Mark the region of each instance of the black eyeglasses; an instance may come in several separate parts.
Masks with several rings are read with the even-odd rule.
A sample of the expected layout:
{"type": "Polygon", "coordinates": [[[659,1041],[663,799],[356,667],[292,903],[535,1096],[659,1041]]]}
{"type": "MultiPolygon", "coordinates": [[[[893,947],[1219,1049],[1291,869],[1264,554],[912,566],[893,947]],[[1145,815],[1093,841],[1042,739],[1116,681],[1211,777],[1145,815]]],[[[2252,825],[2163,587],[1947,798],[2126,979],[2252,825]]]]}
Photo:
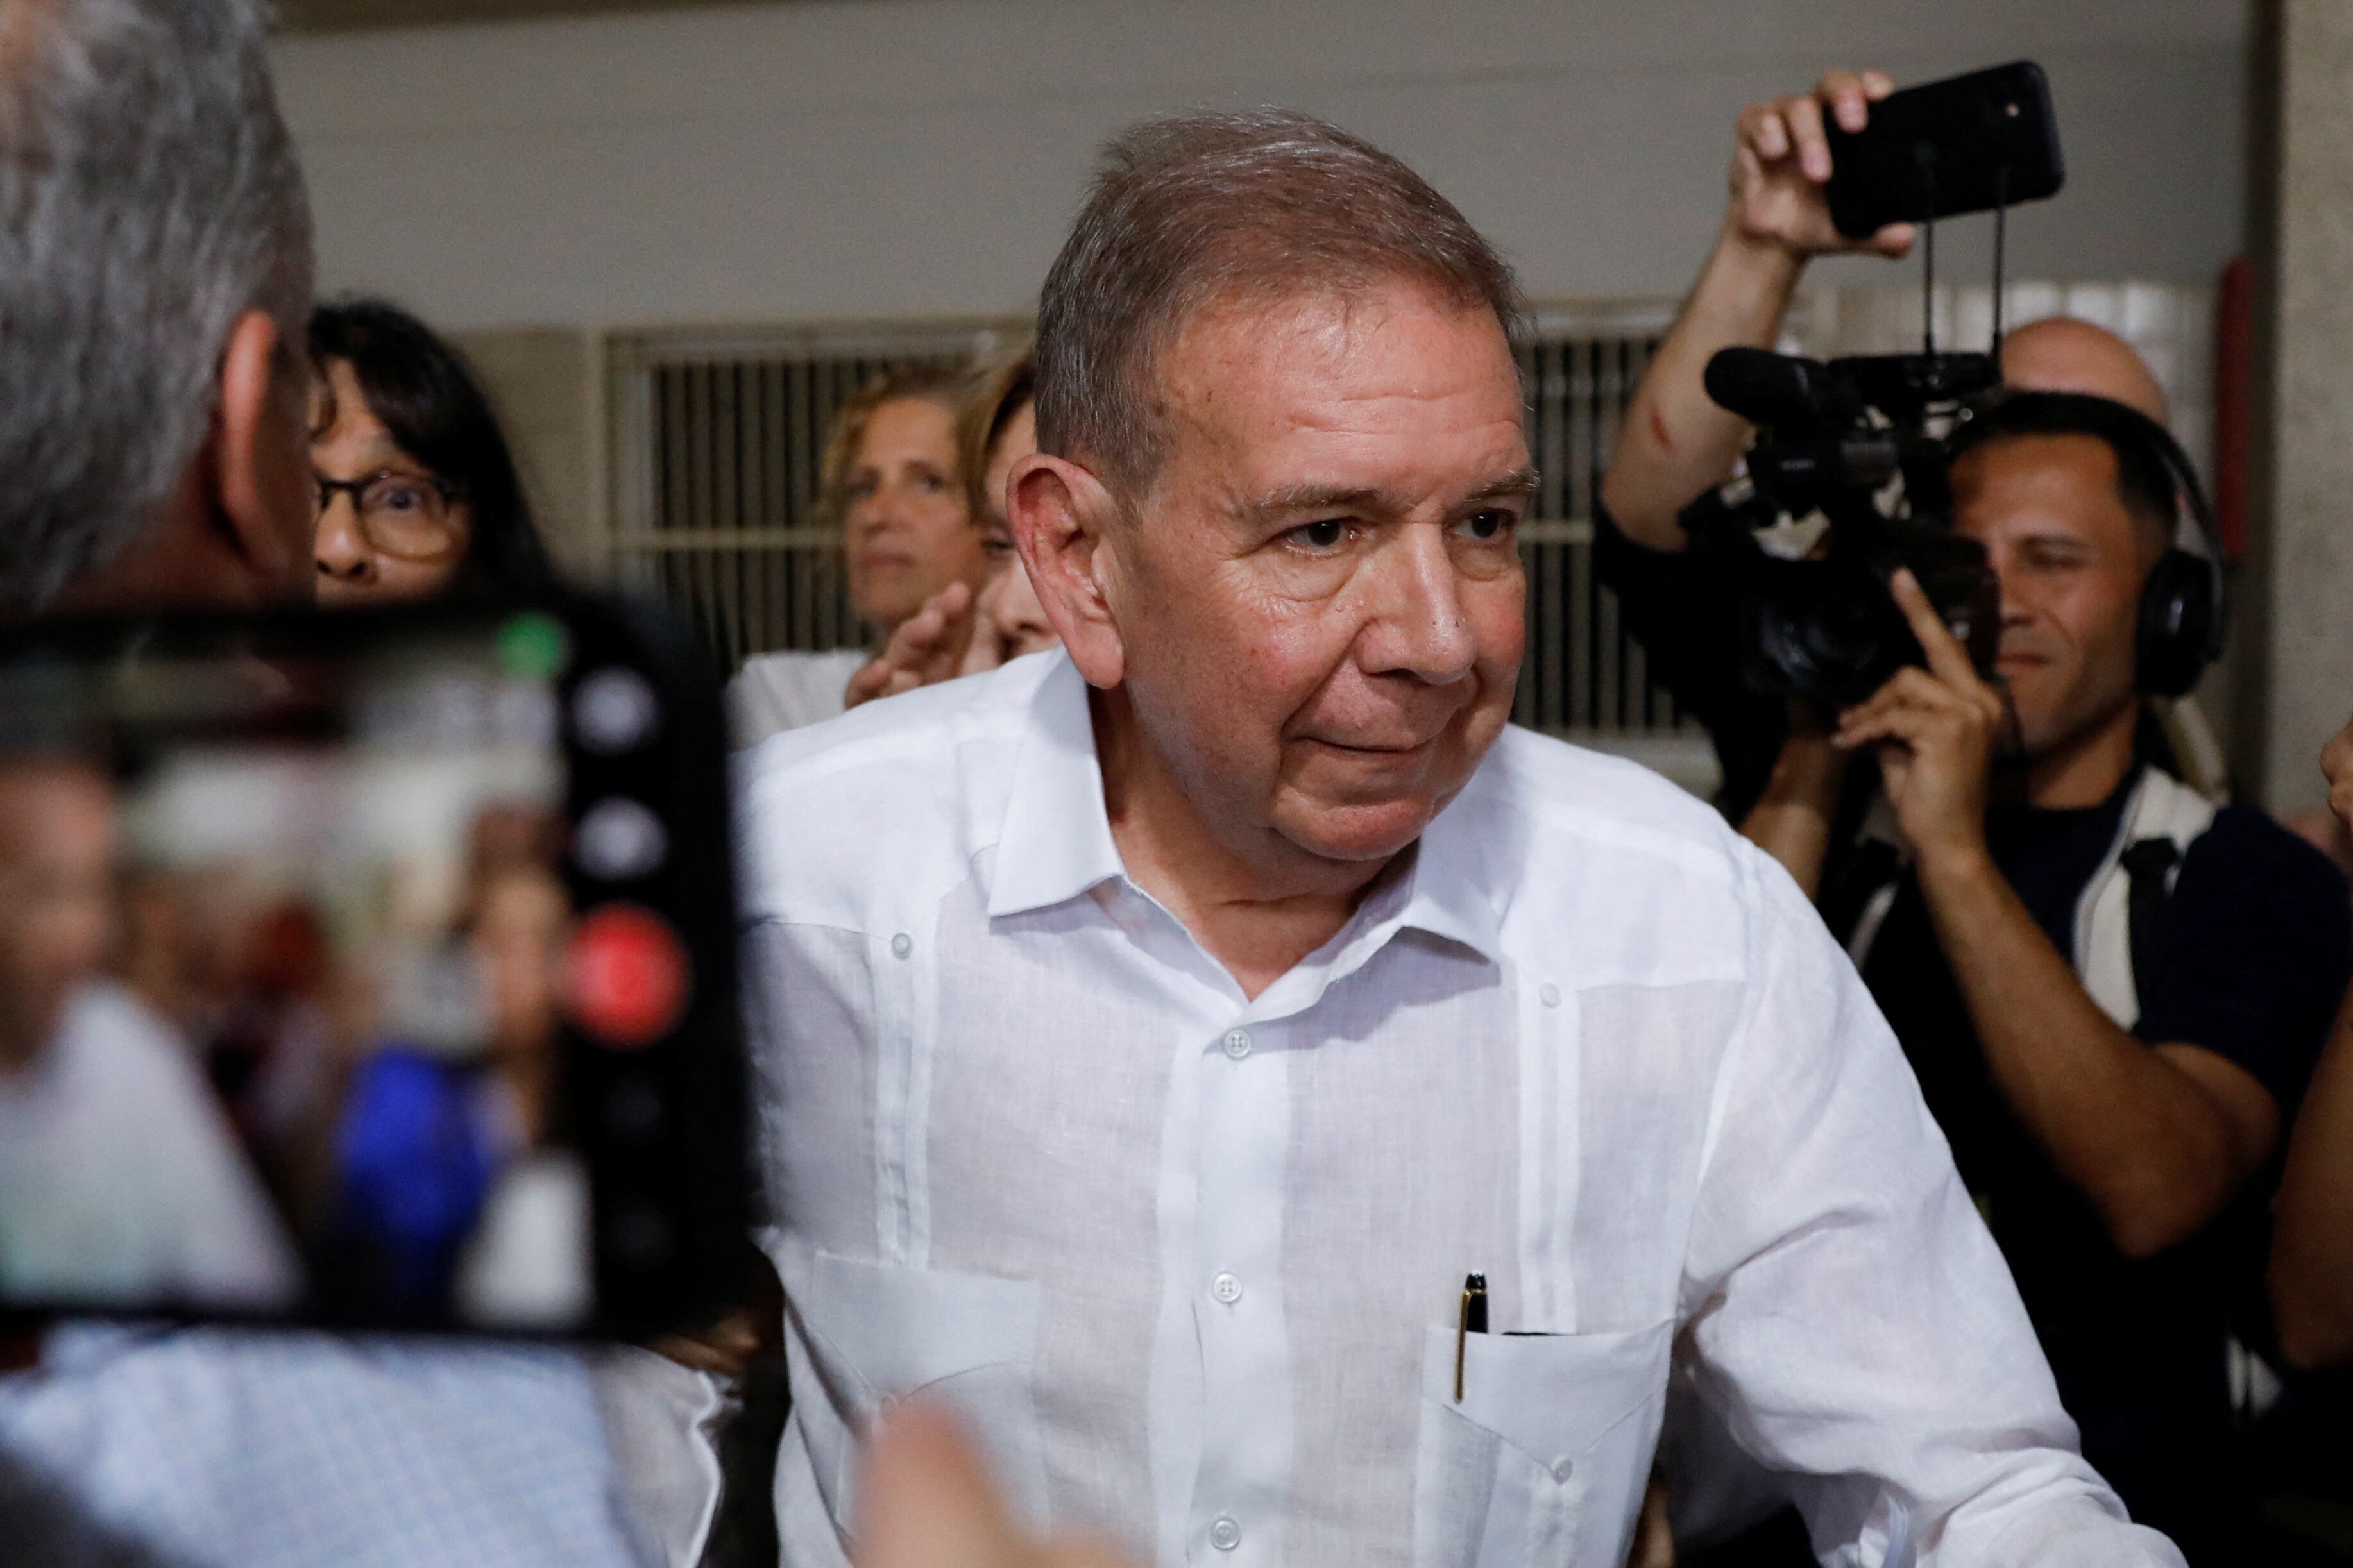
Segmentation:
{"type": "Polygon", "coordinates": [[[319,474],[315,477],[319,512],[322,517],[338,493],[350,496],[364,540],[375,551],[402,560],[436,562],[463,550],[468,541],[467,521],[455,510],[465,498],[459,489],[432,478],[386,469],[353,480],[336,480],[319,474]]]}

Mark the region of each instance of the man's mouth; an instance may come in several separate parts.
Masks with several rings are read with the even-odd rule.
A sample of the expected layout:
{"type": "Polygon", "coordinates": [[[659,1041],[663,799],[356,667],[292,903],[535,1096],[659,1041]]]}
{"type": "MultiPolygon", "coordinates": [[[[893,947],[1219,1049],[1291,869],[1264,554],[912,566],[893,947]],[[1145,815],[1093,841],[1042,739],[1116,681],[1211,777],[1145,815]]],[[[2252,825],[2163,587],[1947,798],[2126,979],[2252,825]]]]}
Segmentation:
{"type": "Polygon", "coordinates": [[[1398,756],[1409,755],[1426,749],[1439,739],[1437,734],[1425,739],[1399,741],[1376,741],[1363,740],[1343,741],[1319,736],[1303,737],[1313,742],[1339,752],[1371,756],[1398,756]]]}

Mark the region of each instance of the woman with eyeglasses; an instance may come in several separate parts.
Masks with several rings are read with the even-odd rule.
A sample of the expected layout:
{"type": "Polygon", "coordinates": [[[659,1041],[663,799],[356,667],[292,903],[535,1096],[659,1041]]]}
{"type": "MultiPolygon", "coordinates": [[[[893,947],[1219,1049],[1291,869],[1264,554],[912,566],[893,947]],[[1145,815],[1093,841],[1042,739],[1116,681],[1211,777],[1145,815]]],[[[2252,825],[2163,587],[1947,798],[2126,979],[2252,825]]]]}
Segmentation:
{"type": "Polygon", "coordinates": [[[329,605],[427,596],[462,583],[529,586],[551,574],[502,432],[485,394],[462,357],[412,315],[384,301],[352,299],[318,307],[309,325],[309,349],[314,370],[311,424],[320,509],[314,544],[319,599],[329,605]]]}

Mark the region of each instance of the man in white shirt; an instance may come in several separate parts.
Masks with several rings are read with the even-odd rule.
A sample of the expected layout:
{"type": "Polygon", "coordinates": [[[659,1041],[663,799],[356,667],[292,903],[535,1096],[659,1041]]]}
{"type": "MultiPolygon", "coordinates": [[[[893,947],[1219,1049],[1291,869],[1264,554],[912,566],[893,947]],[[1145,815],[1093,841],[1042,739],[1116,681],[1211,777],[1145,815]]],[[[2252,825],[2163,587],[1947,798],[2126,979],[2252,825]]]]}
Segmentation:
{"type": "Polygon", "coordinates": [[[185,1042],[124,988],[100,976],[113,887],[115,821],[110,782],[95,768],[76,761],[30,758],[0,763],[0,1290],[14,1298],[137,1306],[173,1301],[246,1310],[290,1305],[301,1286],[292,1247],[185,1042]]]}
{"type": "Polygon", "coordinates": [[[1014,468],[1009,508],[1023,558],[1066,648],[775,740],[747,759],[748,929],[765,1151],[796,1397],[776,1483],[786,1560],[842,1563],[858,1434],[907,1394],[959,1414],[1021,1518],[1100,1530],[1158,1563],[1620,1564],[1651,1464],[1671,1370],[1689,1376],[1751,1453],[1787,1473],[1827,1559],[1861,1563],[2179,1563],[2083,1463],[2015,1294],[1880,1016],[1792,883],[1702,805],[1633,766],[1506,728],[1525,631],[1517,525],[1534,486],[1513,347],[1522,313],[1510,271],[1451,206],[1397,161],[1314,120],[1263,110],[1153,123],[1118,140],[1040,300],[1037,455],[1014,468]],[[1461,1332],[1459,1304],[1470,1273],[1485,1276],[1491,1332],[1461,1332]]]}

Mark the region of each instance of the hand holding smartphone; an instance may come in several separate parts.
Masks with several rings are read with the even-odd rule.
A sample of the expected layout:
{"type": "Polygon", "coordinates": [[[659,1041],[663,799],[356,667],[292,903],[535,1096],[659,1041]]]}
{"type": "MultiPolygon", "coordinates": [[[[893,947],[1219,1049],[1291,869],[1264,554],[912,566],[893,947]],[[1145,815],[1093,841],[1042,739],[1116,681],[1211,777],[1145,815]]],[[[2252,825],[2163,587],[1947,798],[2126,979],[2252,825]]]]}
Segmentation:
{"type": "Polygon", "coordinates": [[[1894,223],[1918,222],[2042,199],[2056,194],[2063,183],[2063,169],[2048,81],[2039,65],[2021,61],[1921,85],[1890,94],[1870,106],[1867,122],[1860,131],[1848,131],[1833,119],[1823,127],[1832,163],[1826,192],[1831,220],[1841,235],[1862,239],[1894,223]]]}

